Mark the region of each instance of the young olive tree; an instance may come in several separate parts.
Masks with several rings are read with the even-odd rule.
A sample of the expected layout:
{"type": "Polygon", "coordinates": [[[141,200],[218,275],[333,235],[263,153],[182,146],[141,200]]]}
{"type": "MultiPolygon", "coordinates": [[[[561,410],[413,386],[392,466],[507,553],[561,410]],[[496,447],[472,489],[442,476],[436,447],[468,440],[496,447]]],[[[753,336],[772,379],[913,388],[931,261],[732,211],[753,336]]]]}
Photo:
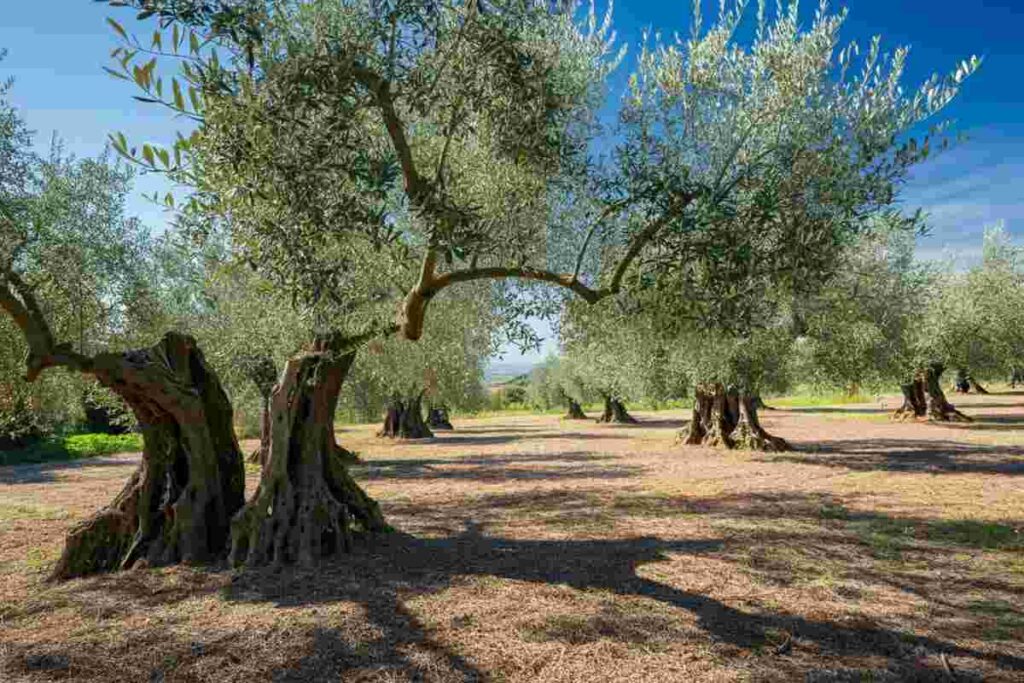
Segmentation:
{"type": "Polygon", "coordinates": [[[351,528],[380,528],[379,514],[344,471],[324,466],[336,396],[354,345],[393,329],[412,342],[421,338],[429,306],[446,288],[462,283],[509,278],[555,284],[591,304],[622,292],[635,275],[658,282],[661,274],[756,256],[758,267],[801,283],[831,265],[827,248],[860,225],[854,218],[889,200],[905,168],[928,152],[928,144],[894,144],[895,136],[947,104],[975,65],[973,60],[948,79],[932,79],[910,97],[898,89],[905,51],[883,65],[876,42],[858,75],[849,75],[853,49],[839,50],[837,34],[842,18],[821,13],[808,32],[797,27],[796,10],[768,21],[760,4],[758,39],[746,48],[732,38],[741,13],[725,11],[708,31],[697,21],[690,41],[643,51],[621,114],[625,128],[610,139],[611,161],[593,159],[606,74],[615,66],[609,14],[600,25],[593,10],[579,23],[571,7],[530,0],[385,2],[321,0],[219,2],[208,0],[110,0],[161,22],[152,47],[125,35],[119,73],[143,89],[146,96],[197,120],[195,132],[169,149],[132,148],[116,137],[120,151],[195,188],[189,211],[231,217],[232,243],[238,255],[290,295],[317,309],[321,341],[306,356],[289,361],[271,404],[275,415],[270,458],[256,499],[236,518],[233,558],[249,563],[311,561],[344,545],[351,528]],[[170,79],[158,75],[153,50],[181,57],[181,75],[170,79]]]}

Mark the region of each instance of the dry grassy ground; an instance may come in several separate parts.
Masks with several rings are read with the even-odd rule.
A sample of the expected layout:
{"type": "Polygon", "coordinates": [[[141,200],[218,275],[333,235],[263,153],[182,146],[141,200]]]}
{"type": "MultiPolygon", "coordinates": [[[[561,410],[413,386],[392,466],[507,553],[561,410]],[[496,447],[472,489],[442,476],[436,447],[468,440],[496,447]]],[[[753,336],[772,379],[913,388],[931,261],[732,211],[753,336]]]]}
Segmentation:
{"type": "Polygon", "coordinates": [[[635,427],[601,426],[540,417],[456,421],[457,431],[423,443],[384,443],[368,427],[345,429],[340,439],[367,461],[355,472],[398,530],[312,572],[242,573],[200,568],[137,570],[49,586],[42,581],[68,527],[114,496],[136,459],[122,456],[59,465],[0,468],[0,681],[158,681],[775,681],[1023,681],[1024,668],[1024,396],[1002,395],[962,399],[967,412],[983,419],[967,428],[888,423],[877,405],[778,411],[766,414],[766,424],[798,447],[788,454],[726,453],[673,445],[681,414],[638,414],[643,423],[635,427]]]}

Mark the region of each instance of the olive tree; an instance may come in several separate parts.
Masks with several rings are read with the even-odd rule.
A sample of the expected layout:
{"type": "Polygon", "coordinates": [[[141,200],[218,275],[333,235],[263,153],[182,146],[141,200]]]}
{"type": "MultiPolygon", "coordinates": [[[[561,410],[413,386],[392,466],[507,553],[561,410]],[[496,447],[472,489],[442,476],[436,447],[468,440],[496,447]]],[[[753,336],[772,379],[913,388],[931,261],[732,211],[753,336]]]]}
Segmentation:
{"type": "Polygon", "coordinates": [[[807,32],[797,26],[795,10],[769,20],[759,4],[758,36],[751,47],[733,40],[741,11],[725,11],[707,31],[698,20],[689,42],[643,49],[621,113],[624,129],[611,132],[608,158],[594,158],[605,79],[619,58],[612,50],[610,14],[600,23],[593,10],[579,22],[571,7],[527,0],[441,2],[300,1],[223,3],[204,0],[110,0],[161,22],[152,47],[126,35],[117,72],[143,89],[145,96],[195,119],[196,130],[169,149],[133,148],[116,136],[118,150],[194,188],[188,210],[231,218],[233,249],[268,279],[317,310],[317,342],[306,354],[289,360],[274,393],[271,454],[257,496],[236,519],[233,557],[247,563],[308,561],[344,546],[351,530],[381,528],[380,514],[342,468],[330,467],[333,407],[355,345],[394,330],[411,342],[421,338],[429,306],[443,290],[462,283],[511,278],[557,285],[591,304],[621,293],[630,283],[755,258],[766,273],[805,282],[831,265],[827,248],[859,225],[855,217],[892,199],[894,184],[930,147],[893,138],[948,103],[976,63],[965,63],[950,79],[933,78],[911,96],[899,89],[905,50],[884,64],[876,42],[856,75],[848,67],[854,50],[838,48],[840,17],[821,13],[807,32]],[[181,58],[180,76],[164,78],[148,55],[156,50],[181,58]]]}
{"type": "MultiPolygon", "coordinates": [[[[128,566],[141,559],[154,563],[210,560],[222,554],[232,515],[243,503],[242,463],[231,424],[232,408],[217,378],[190,337],[169,333],[155,346],[118,353],[103,351],[99,342],[82,331],[95,303],[73,291],[64,299],[58,274],[64,267],[77,278],[76,263],[103,262],[105,267],[114,268],[107,250],[118,248],[122,241],[95,245],[89,230],[121,225],[104,212],[120,209],[118,176],[79,175],[90,166],[49,166],[30,161],[19,185],[7,185],[0,198],[0,305],[22,335],[25,377],[31,383],[49,368],[59,368],[90,377],[122,398],[132,410],[144,437],[143,461],[110,506],[72,529],[54,573],[58,578],[128,566]],[[77,250],[73,263],[48,261],[63,250],[77,250]]],[[[18,149],[28,143],[18,124],[0,127],[0,149],[18,149]]],[[[14,168],[0,167],[0,178],[17,177],[19,155],[4,152],[0,160],[14,168]]],[[[0,118],[10,118],[10,108],[0,96],[0,118]]],[[[101,295],[99,304],[107,306],[112,301],[101,295]]]]}
{"type": "Polygon", "coordinates": [[[379,435],[394,438],[424,438],[432,436],[431,429],[452,429],[448,414],[449,409],[475,407],[480,400],[484,363],[494,350],[495,328],[498,322],[489,292],[484,288],[477,287],[457,292],[446,292],[435,316],[427,321],[427,334],[419,344],[395,337],[366,345],[353,379],[368,379],[359,386],[385,398],[385,420],[379,435]],[[424,398],[428,409],[427,422],[423,417],[424,398]]]}
{"type": "Polygon", "coordinates": [[[1021,275],[1018,252],[1001,228],[985,230],[982,261],[965,272],[956,272],[949,263],[944,272],[937,275],[921,314],[913,345],[913,354],[905,369],[906,379],[903,383],[904,403],[893,416],[899,418],[926,418],[932,421],[965,421],[970,419],[948,401],[941,383],[945,368],[957,368],[955,387],[959,390],[984,390],[975,378],[975,372],[990,376],[1011,371],[1021,349],[1020,324],[1022,320],[1019,305],[1024,299],[1024,282],[1021,275]]]}

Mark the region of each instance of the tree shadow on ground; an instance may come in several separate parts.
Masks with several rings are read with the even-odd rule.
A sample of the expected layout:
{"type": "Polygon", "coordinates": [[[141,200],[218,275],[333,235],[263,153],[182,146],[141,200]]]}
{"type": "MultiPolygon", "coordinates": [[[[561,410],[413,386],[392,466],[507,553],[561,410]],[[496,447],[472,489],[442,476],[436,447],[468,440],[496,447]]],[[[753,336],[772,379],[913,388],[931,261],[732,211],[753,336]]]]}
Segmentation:
{"type": "MultiPolygon", "coordinates": [[[[487,680],[490,676],[439,639],[406,607],[408,599],[440,593],[471,577],[489,577],[653,600],[670,610],[690,615],[706,642],[769,652],[757,666],[775,673],[773,680],[860,680],[929,680],[945,669],[923,661],[945,655],[958,658],[958,680],[981,680],[963,666],[997,667],[1004,673],[1024,671],[1024,656],[962,645],[963,604],[954,602],[982,589],[1020,596],[1020,586],[992,578],[991,585],[963,584],[946,572],[965,549],[1024,550],[1016,521],[993,525],[964,520],[912,519],[850,509],[828,496],[788,492],[708,497],[664,496],[637,489],[548,490],[500,493],[427,505],[384,503],[391,522],[415,528],[441,521],[453,530],[437,538],[419,537],[399,532],[357,540],[353,550],[314,569],[248,570],[236,574],[176,568],[171,586],[157,572],[135,571],[75,582],[56,590],[92,611],[102,595],[112,616],[180,602],[213,592],[233,603],[268,603],[284,608],[325,606],[341,602],[361,605],[375,635],[369,642],[332,623],[317,624],[301,635],[305,653],[273,674],[277,681],[363,680],[368,677],[420,680],[487,680]],[[640,574],[640,566],[661,562],[686,563],[688,558],[730,562],[740,572],[753,572],[763,581],[788,586],[827,565],[842,568],[862,584],[889,586],[925,597],[931,605],[928,630],[949,629],[950,638],[922,635],[874,621],[812,618],[778,606],[740,601],[738,606],[640,574]],[[587,539],[511,538],[485,531],[506,518],[533,519],[555,506],[639,521],[698,515],[723,537],[673,539],[653,536],[587,539]],[[849,666],[835,657],[888,662],[888,669],[821,669],[822,664],[849,666]],[[909,562],[908,568],[874,562],[876,553],[893,553],[893,542],[909,562]],[[800,561],[781,562],[764,550],[781,548],[799,554],[800,561]],[[789,634],[793,656],[782,650],[771,654],[779,633],[789,634]],[[923,556],[935,573],[924,578],[912,570],[923,556]]],[[[610,627],[605,614],[582,622],[592,637],[634,642],[672,624],[655,615],[610,627]]],[[[554,626],[549,636],[574,644],[580,629],[554,626]]],[[[741,668],[747,660],[739,657],[728,661],[741,668]]]]}
{"type": "Polygon", "coordinates": [[[615,457],[583,451],[570,452],[532,453],[442,459],[438,458],[403,459],[371,459],[350,468],[359,479],[418,479],[500,481],[583,479],[619,479],[637,476],[643,472],[642,467],[600,463],[615,457]],[[527,467],[513,467],[518,464],[527,467]]]}
{"type": "Polygon", "coordinates": [[[59,472],[63,471],[113,467],[133,467],[136,463],[134,459],[127,459],[122,456],[98,456],[57,462],[0,466],[0,484],[6,484],[10,485],[47,483],[57,481],[59,472]]]}
{"type": "MultiPolygon", "coordinates": [[[[973,431],[1015,431],[1024,430],[1024,415],[991,414],[968,412],[973,421],[964,423],[943,423],[938,426],[954,429],[973,431]]],[[[964,406],[969,409],[977,406],[964,406]]]]}
{"type": "Polygon", "coordinates": [[[534,432],[527,434],[489,435],[481,435],[455,432],[451,433],[436,434],[429,442],[440,445],[463,446],[476,446],[497,445],[536,440],[594,440],[617,439],[630,439],[629,435],[604,434],[589,432],[568,432],[534,432]]]}
{"type": "MultiPolygon", "coordinates": [[[[596,423],[596,428],[601,429],[619,428],[632,429],[657,429],[680,428],[686,424],[688,420],[681,418],[672,418],[654,419],[639,417],[635,423],[596,423]]],[[[598,438],[608,438],[602,435],[598,438]]]]}
{"type": "Polygon", "coordinates": [[[456,577],[485,576],[552,585],[566,585],[581,591],[606,591],[615,595],[647,598],[693,614],[697,625],[711,640],[743,648],[762,648],[771,643],[770,634],[781,631],[791,634],[793,639],[830,655],[879,656],[901,661],[916,650],[934,654],[943,653],[992,661],[1003,667],[1024,671],[1024,658],[969,649],[955,643],[879,627],[856,627],[777,612],[745,611],[704,595],[681,589],[637,575],[639,565],[667,560],[672,555],[699,555],[721,550],[724,544],[719,539],[669,540],[653,537],[607,540],[519,540],[486,535],[473,520],[466,520],[463,533],[445,538],[420,538],[398,533],[388,535],[344,558],[343,565],[334,565],[316,574],[317,590],[315,597],[309,591],[311,577],[294,574],[244,573],[226,592],[227,600],[270,600],[284,608],[336,601],[365,601],[367,594],[385,596],[366,606],[375,624],[401,614],[402,594],[436,593],[450,586],[456,577]]]}
{"type": "Polygon", "coordinates": [[[757,459],[767,462],[787,462],[866,471],[872,470],[932,473],[970,473],[1024,475],[1024,448],[1009,446],[992,446],[951,441],[874,438],[870,440],[838,440],[799,445],[798,450],[777,454],[765,454],[757,459]]]}

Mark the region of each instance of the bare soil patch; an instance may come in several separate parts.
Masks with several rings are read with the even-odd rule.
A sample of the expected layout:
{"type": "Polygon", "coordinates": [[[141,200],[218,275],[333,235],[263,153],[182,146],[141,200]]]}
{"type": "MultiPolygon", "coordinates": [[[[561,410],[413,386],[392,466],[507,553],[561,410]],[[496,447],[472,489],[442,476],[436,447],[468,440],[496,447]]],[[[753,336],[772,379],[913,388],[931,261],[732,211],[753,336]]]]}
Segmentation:
{"type": "MultiPolygon", "coordinates": [[[[234,572],[218,566],[139,570],[51,585],[43,581],[69,527],[114,496],[138,457],[125,455],[65,464],[0,468],[0,679],[7,681],[827,681],[1024,681],[1024,395],[961,397],[958,404],[978,421],[961,427],[888,423],[883,405],[767,411],[764,424],[798,448],[788,453],[726,452],[675,445],[683,413],[637,413],[638,426],[599,425],[544,416],[454,420],[456,430],[431,440],[401,443],[374,438],[375,426],[344,428],[338,440],[365,460],[353,471],[396,529],[313,571],[234,572]]],[[[246,486],[253,492],[258,472],[252,470],[246,486]]]]}

